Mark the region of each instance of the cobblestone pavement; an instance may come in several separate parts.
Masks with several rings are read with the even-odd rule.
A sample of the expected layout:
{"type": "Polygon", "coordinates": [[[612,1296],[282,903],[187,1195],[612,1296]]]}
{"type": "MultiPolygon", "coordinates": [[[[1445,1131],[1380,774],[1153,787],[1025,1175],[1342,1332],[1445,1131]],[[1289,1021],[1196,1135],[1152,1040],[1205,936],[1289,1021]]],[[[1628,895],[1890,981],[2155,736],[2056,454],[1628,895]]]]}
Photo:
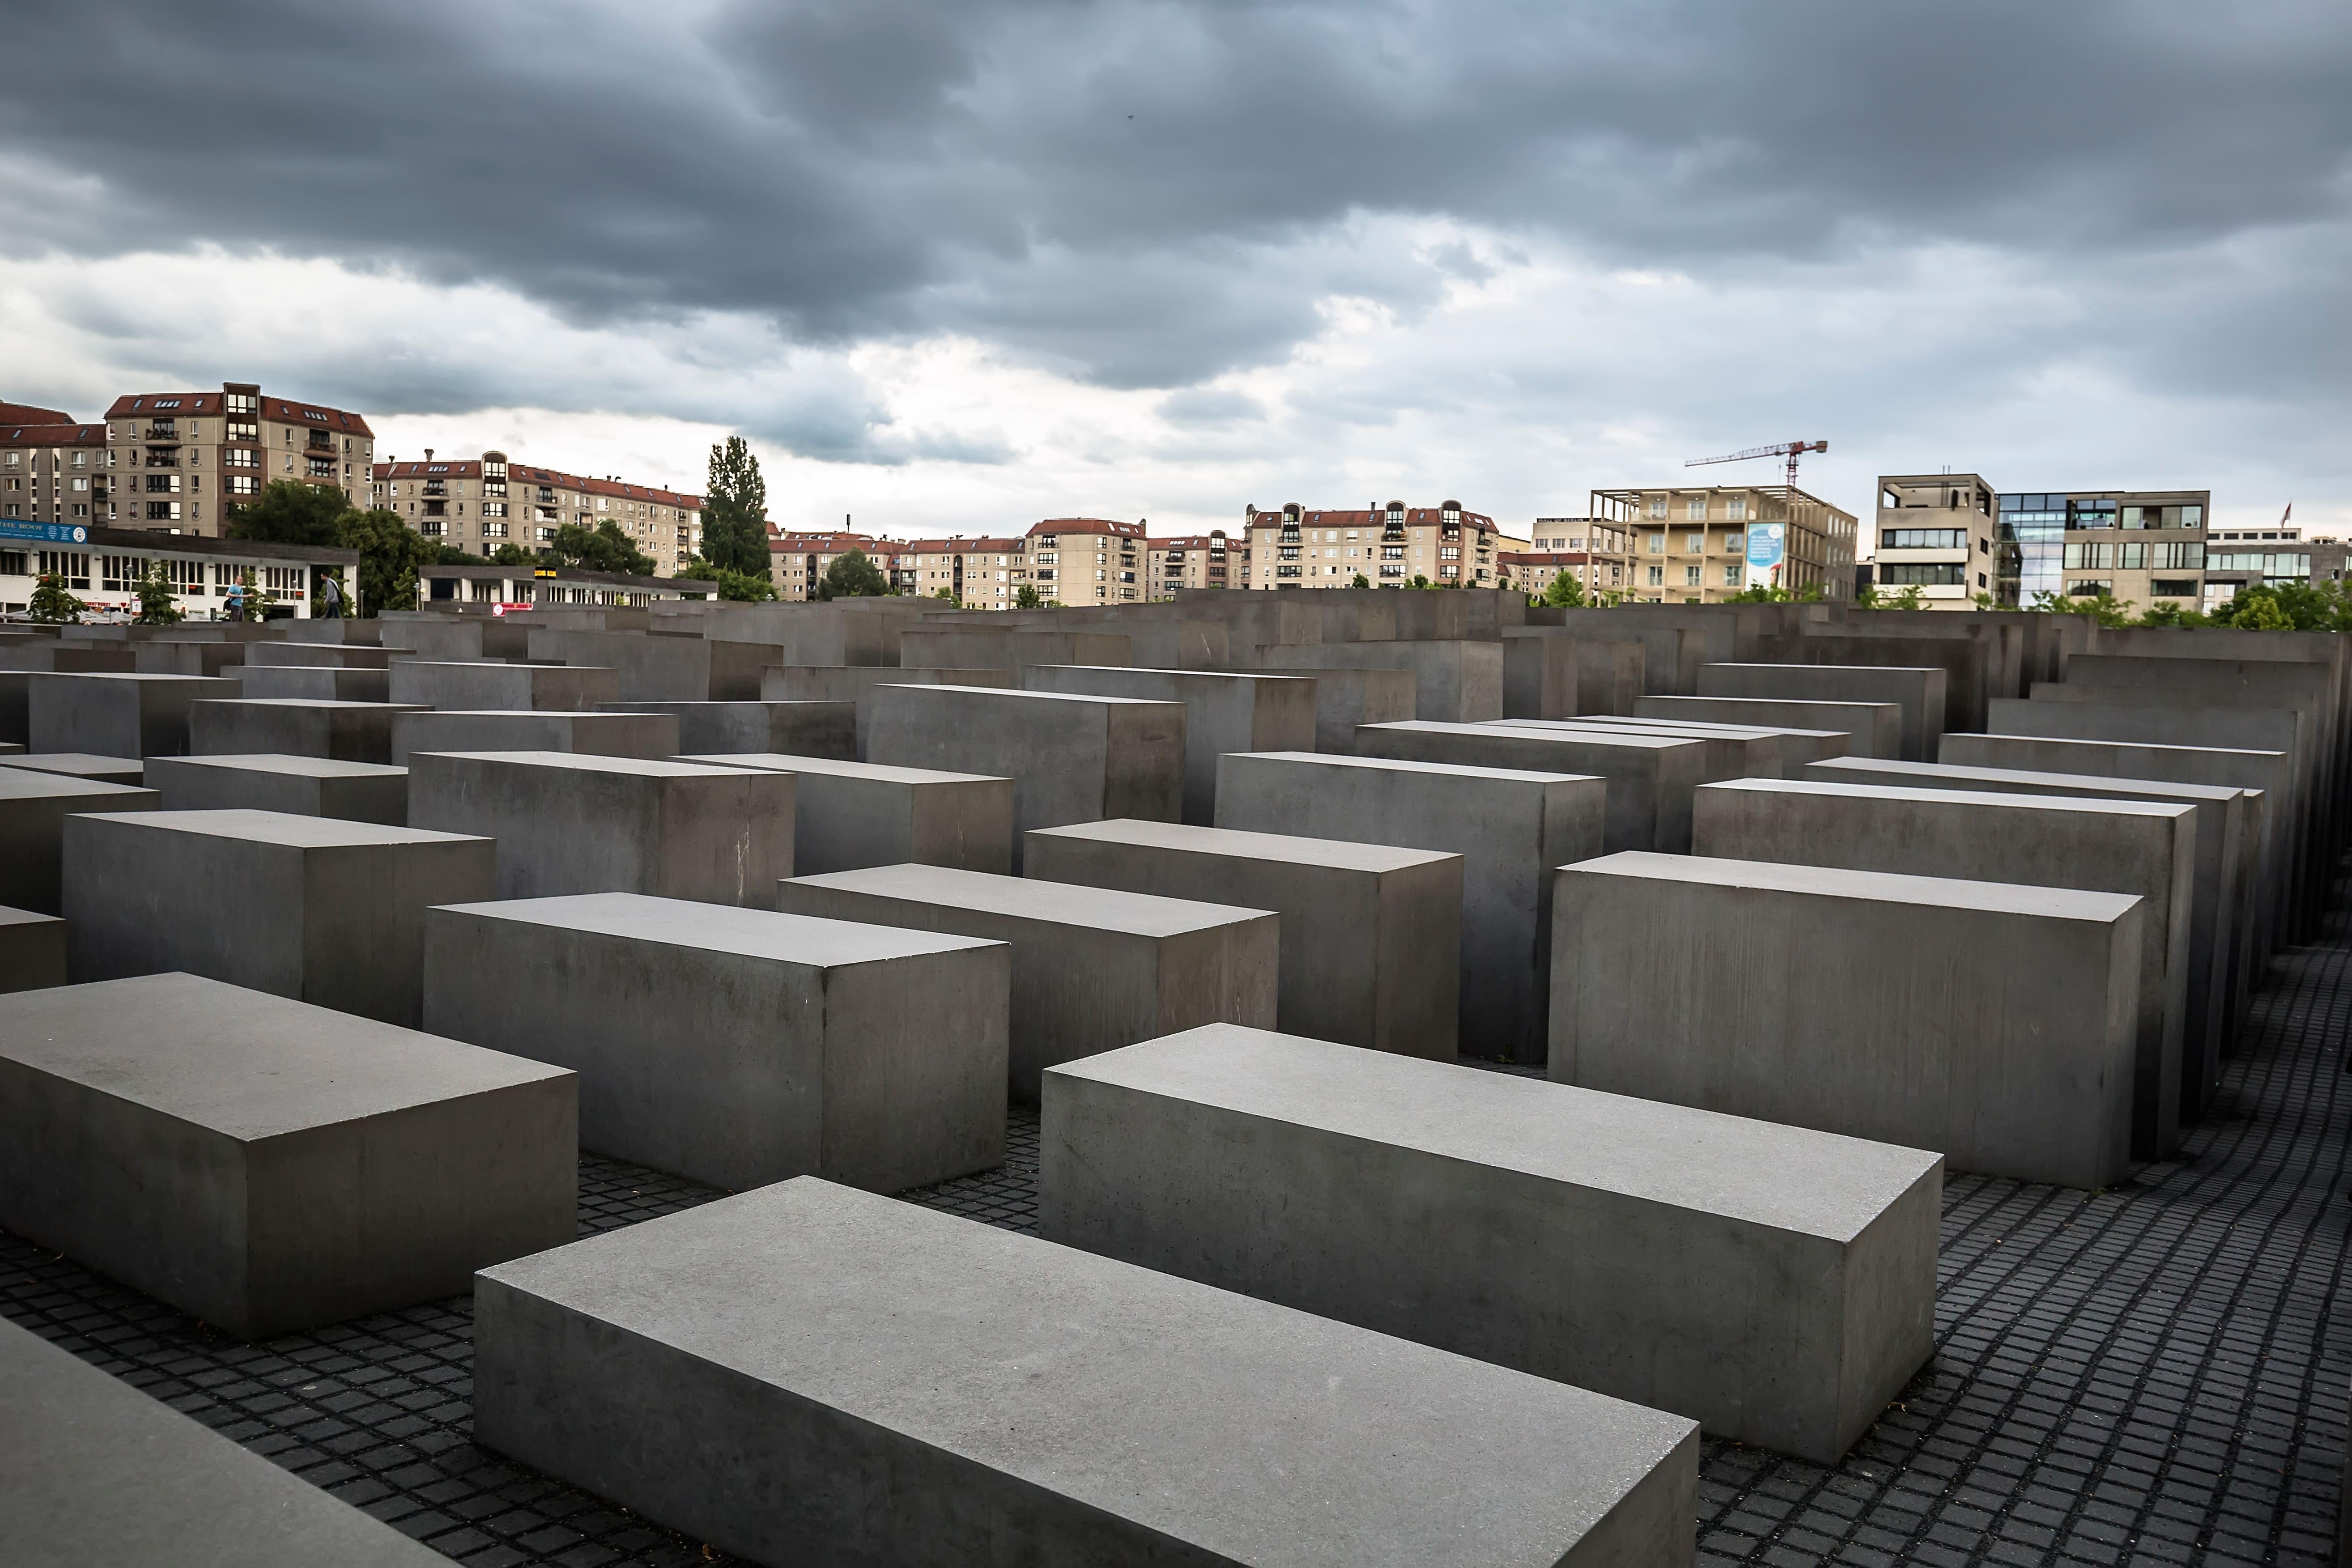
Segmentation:
{"type": "MultiPolygon", "coordinates": [[[[2216,1112],[2193,1131],[2179,1160],[2149,1168],[2128,1186],[2091,1194],[1962,1174],[1946,1187],[1936,1357],[1842,1466],[1827,1469],[1724,1441],[1706,1444],[1699,1496],[1700,1562],[1783,1564],[2315,1563],[2330,1561],[2346,1437],[2347,1346],[2329,1330],[2343,1261],[2350,1079],[2340,1070],[2352,1026],[2352,940],[2339,913],[2325,943],[2291,952],[2256,1000],[2216,1112]]],[[[248,1346],[17,1238],[0,1233],[0,1311],[467,1564],[678,1564],[730,1562],[698,1543],[475,1447],[470,1440],[470,1302],[465,1297],[248,1346]]],[[[1015,1113],[1005,1169],[908,1194],[914,1201],[1017,1230],[1035,1225],[1036,1120],[1015,1113]]],[[[709,1201],[716,1191],[592,1155],[582,1159],[582,1233],[590,1235],[709,1201]]]]}

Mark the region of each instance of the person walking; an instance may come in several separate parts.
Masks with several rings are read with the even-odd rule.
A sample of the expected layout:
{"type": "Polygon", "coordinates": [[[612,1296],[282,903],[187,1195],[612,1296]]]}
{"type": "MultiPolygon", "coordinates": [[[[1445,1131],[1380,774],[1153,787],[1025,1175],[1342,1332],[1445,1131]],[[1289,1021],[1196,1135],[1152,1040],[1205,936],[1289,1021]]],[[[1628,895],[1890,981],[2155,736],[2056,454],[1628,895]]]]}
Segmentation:
{"type": "Polygon", "coordinates": [[[227,599],[228,618],[232,622],[242,622],[245,618],[245,603],[244,589],[241,582],[232,582],[228,589],[227,599]]]}
{"type": "Polygon", "coordinates": [[[324,578],[321,597],[321,614],[330,618],[341,618],[342,615],[341,584],[336,578],[331,575],[324,578]]]}

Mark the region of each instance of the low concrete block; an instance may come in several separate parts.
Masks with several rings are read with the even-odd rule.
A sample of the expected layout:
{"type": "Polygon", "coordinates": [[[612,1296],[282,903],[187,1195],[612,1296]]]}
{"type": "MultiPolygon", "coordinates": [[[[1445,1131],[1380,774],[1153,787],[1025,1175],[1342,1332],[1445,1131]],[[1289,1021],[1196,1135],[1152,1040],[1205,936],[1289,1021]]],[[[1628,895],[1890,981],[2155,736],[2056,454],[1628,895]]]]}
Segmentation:
{"type": "Polygon", "coordinates": [[[1220,756],[1229,752],[1310,750],[1316,734],[1316,703],[1313,685],[1296,678],[1204,671],[1033,665],[1024,674],[1024,686],[1033,690],[1180,702],[1186,708],[1182,820],[1199,826],[1214,825],[1220,756]]]}
{"type": "Polygon", "coordinates": [[[337,641],[292,641],[247,644],[243,663],[248,670],[268,668],[328,668],[354,671],[365,670],[388,671],[392,652],[379,646],[337,641]]]}
{"type": "Polygon", "coordinates": [[[849,701],[863,707],[866,693],[877,684],[910,685],[934,684],[1008,688],[1013,683],[1011,673],[1003,668],[908,668],[879,666],[825,666],[786,665],[763,668],[760,699],[770,702],[849,701]]]}
{"type": "Polygon", "coordinates": [[[795,776],[794,873],[803,876],[912,862],[995,874],[1010,872],[1013,850],[1013,784],[1010,779],[776,753],[685,755],[677,761],[786,773],[795,776]]]}
{"type": "Polygon", "coordinates": [[[404,826],[406,820],[407,769],[310,756],[256,754],[152,759],[144,766],[145,782],[162,794],[161,807],[169,811],[247,809],[404,826]]]}
{"type": "Polygon", "coordinates": [[[676,755],[679,750],[677,723],[669,714],[513,710],[457,711],[409,711],[394,719],[392,764],[405,765],[415,752],[454,751],[532,751],[656,760],[676,755]]]}
{"type": "Polygon", "coordinates": [[[2144,907],[2137,896],[1774,863],[1625,853],[1560,868],[1557,879],[1551,1078],[1564,1083],[1938,1152],[1957,1169],[2084,1189],[2113,1185],[2128,1175],[2144,907]]]}
{"type": "MultiPolygon", "coordinates": [[[[1316,689],[1316,752],[1353,755],[1355,731],[1363,724],[1410,721],[1416,716],[1416,680],[1411,670],[1366,668],[1308,669],[1270,663],[1255,671],[1261,675],[1312,678],[1316,689]]],[[[1268,647],[1261,650],[1270,660],[1278,657],[1278,649],[1268,647]]]]}
{"type": "Polygon", "coordinates": [[[190,749],[189,728],[191,704],[205,699],[234,699],[241,694],[236,681],[165,674],[34,673],[26,675],[27,745],[33,752],[78,752],[122,757],[185,754],[190,749]]]}
{"type": "Polygon", "coordinates": [[[1895,703],[1902,710],[1900,753],[1904,760],[1921,761],[1933,756],[1947,710],[1946,671],[1937,668],[1750,663],[1702,665],[1697,674],[1696,696],[1715,698],[1734,697],[1868,703],[1895,703]]]}
{"type": "Polygon", "coordinates": [[[415,1027],[419,1017],[423,915],[427,905],[492,897],[496,847],[486,838],[256,809],[120,812],[71,816],[64,830],[64,910],[69,928],[69,973],[78,983],[177,970],[390,1023],[415,1027]]]}
{"type": "Polygon", "coordinates": [[[1009,944],[1011,963],[1010,1089],[1013,1100],[1036,1103],[1040,1074],[1048,1067],[1214,1021],[1269,1027],[1276,1015],[1279,918],[1271,911],[907,863],[780,882],[777,907],[785,912],[996,940],[1009,944]]]}
{"type": "Polygon", "coordinates": [[[479,1441],[731,1552],[760,1561],[945,1564],[983,1549],[1005,1563],[1354,1563],[1366,1568],[1481,1568],[1491,1563],[1687,1564],[1693,1558],[1697,1431],[1682,1418],[896,1201],[803,1179],[748,1193],[487,1271],[476,1288],[475,1421],[479,1441]]]}
{"type": "Polygon", "coordinates": [[[782,663],[785,650],[780,644],[702,637],[653,636],[641,632],[541,627],[530,633],[530,657],[577,667],[613,668],[618,688],[614,700],[625,702],[743,702],[760,700],[762,668],[782,663]]]}
{"type": "Polygon", "coordinates": [[[483,662],[443,662],[400,658],[390,664],[392,700],[454,711],[508,710],[593,710],[601,703],[621,700],[617,672],[606,668],[483,662]]]}
{"type": "Polygon", "coordinates": [[[1269,659],[1289,668],[1369,668],[1410,670],[1415,677],[1416,702],[1414,718],[1431,721],[1472,722],[1503,717],[1504,647],[1501,641],[1400,639],[1376,642],[1280,645],[1258,650],[1262,668],[1269,659]]]}
{"type": "Polygon", "coordinates": [[[383,765],[392,765],[394,721],[403,714],[431,711],[413,706],[292,699],[198,700],[190,709],[190,752],[198,755],[244,755],[268,753],[317,757],[383,765]]]}
{"type": "Polygon", "coordinates": [[[1118,817],[1174,822],[1181,818],[1184,776],[1186,711],[1183,704],[1118,698],[941,686],[882,686],[874,689],[865,754],[877,763],[1011,778],[1014,788],[1013,869],[1020,870],[1026,850],[1023,836],[1033,829],[1118,817]]]}
{"type": "Polygon", "coordinates": [[[238,1563],[331,1563],[354,1568],[446,1568],[446,1559],[271,1461],[206,1428],[153,1396],[11,1322],[0,1321],[0,1474],[8,1477],[6,1506],[0,1513],[0,1557],[19,1568],[59,1568],[68,1563],[104,1563],[110,1568],[221,1568],[238,1563]]]}
{"type": "Polygon", "coordinates": [[[1219,1024],[1054,1068],[1046,1073],[1039,1163],[1040,1234],[1048,1239],[1697,1419],[1707,1431],[1834,1465],[1932,1352],[1942,1162],[1935,1153],[1443,1064],[1372,1057],[1341,1045],[1219,1024]]]}
{"type": "Polygon", "coordinates": [[[579,1074],[580,1136],[585,1147],[730,1188],[746,1188],[807,1173],[886,1192],[929,1184],[1003,1163],[1009,957],[1001,943],[615,892],[447,907],[431,911],[426,947],[426,1026],[434,1033],[572,1068],[579,1074]]]}
{"type": "Polygon", "coordinates": [[[1631,710],[1636,716],[1674,721],[1752,724],[1769,727],[1795,726],[1810,731],[1843,732],[1849,737],[1845,755],[1895,759],[1902,754],[1902,709],[1899,703],[1866,703],[1759,698],[1643,696],[1631,710]]]}
{"type": "Polygon", "coordinates": [[[1124,819],[1053,828],[1029,833],[1024,874],[1037,879],[1276,911],[1281,919],[1277,1018],[1286,1032],[1450,1061],[1457,1050],[1464,857],[1378,845],[1124,819]]]}
{"type": "Polygon", "coordinates": [[[1119,633],[1033,630],[1009,626],[910,624],[898,633],[899,664],[906,668],[1005,669],[1016,686],[1032,665],[1129,666],[1133,662],[1130,639],[1119,633]]]}
{"type": "Polygon", "coordinates": [[[0,1227],[68,1256],[244,1339],[260,1338],[454,1294],[481,1266],[561,1245],[577,1234],[575,1100],[572,1075],[532,1062],[181,973],[23,994],[0,1011],[0,1227]]]}
{"type": "MultiPolygon", "coordinates": [[[[289,699],[378,703],[391,702],[389,669],[366,668],[343,668],[326,666],[265,666],[249,664],[227,667],[240,683],[242,697],[259,699],[289,699]]],[[[325,651],[338,651],[330,645],[325,651]]],[[[352,652],[381,651],[355,649],[352,652]]]]}
{"type": "Polygon", "coordinates": [[[1737,722],[1717,722],[1684,719],[1660,719],[1637,716],[1601,716],[1581,721],[1620,727],[1654,733],[1680,732],[1698,736],[1720,735],[1765,741],[1773,748],[1769,753],[1759,750],[1756,765],[1777,767],[1778,772],[1748,773],[1740,776],[1797,776],[1812,762],[1848,755],[1852,736],[1845,732],[1737,722]]]}
{"type": "Polygon", "coordinates": [[[601,711],[668,714],[677,721],[679,752],[686,754],[749,753],[769,752],[855,760],[856,739],[856,704],[852,701],[652,701],[602,704],[601,711]]]}
{"type": "Polygon", "coordinates": [[[766,905],[775,881],[793,870],[794,779],[787,773],[662,761],[579,755],[551,752],[417,752],[410,760],[409,820],[418,827],[481,835],[497,840],[497,898],[523,899],[578,893],[626,892],[743,906],[766,905]]]}
{"type": "Polygon", "coordinates": [[[50,915],[62,913],[61,872],[64,824],[68,816],[80,813],[155,809],[162,804],[157,791],[0,766],[0,904],[50,915]]]}
{"type": "Polygon", "coordinates": [[[266,644],[158,637],[130,644],[135,671],[142,673],[222,678],[227,669],[243,666],[247,649],[266,644]]]}
{"type": "Polygon", "coordinates": [[[1228,755],[1221,758],[1217,827],[1437,850],[1464,857],[1459,1044],[1464,1052],[1538,1063],[1547,1047],[1550,963],[1551,868],[1601,854],[1608,784],[1598,777],[1292,752],[1228,755]]]}
{"type": "Polygon", "coordinates": [[[5,765],[11,768],[87,781],[136,786],[143,782],[144,763],[137,759],[78,753],[20,753],[8,755],[5,765]]]}
{"type": "Polygon", "coordinates": [[[1601,776],[1608,782],[1603,847],[1610,851],[1629,848],[1683,851],[1690,845],[1690,794],[1706,778],[1706,747],[1700,742],[1587,727],[1548,728],[1537,725],[1442,724],[1413,722],[1362,727],[1355,744],[1359,755],[1518,771],[1601,776]]]}
{"type": "Polygon", "coordinates": [[[65,921],[58,916],[0,906],[0,993],[39,989],[67,984],[67,951],[65,921]]]}
{"type": "Polygon", "coordinates": [[[1717,782],[1737,777],[1782,777],[1781,747],[1777,732],[1748,727],[1617,719],[1607,715],[1586,720],[1499,721],[1503,726],[1558,732],[1646,735],[1696,742],[1705,748],[1702,782],[1717,782]]]}

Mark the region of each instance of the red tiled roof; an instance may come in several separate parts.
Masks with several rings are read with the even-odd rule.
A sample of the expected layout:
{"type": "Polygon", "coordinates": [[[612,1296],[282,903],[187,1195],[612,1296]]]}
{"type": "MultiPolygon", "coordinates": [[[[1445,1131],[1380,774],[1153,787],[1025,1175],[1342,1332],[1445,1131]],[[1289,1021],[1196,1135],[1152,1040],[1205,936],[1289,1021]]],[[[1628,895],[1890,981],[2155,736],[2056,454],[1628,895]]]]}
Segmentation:
{"type": "Polygon", "coordinates": [[[851,550],[859,550],[870,554],[887,552],[891,547],[888,542],[878,542],[871,536],[851,533],[792,533],[774,530],[772,525],[767,545],[772,552],[845,553],[851,550]]]}
{"type": "Polygon", "coordinates": [[[1071,533],[1101,533],[1140,539],[1145,535],[1145,525],[1140,521],[1130,523],[1109,520],[1077,517],[1043,520],[1028,531],[1028,535],[1071,533]]]}
{"type": "MultiPolygon", "coordinates": [[[[584,478],[509,461],[509,483],[562,488],[588,494],[619,497],[690,510],[702,510],[703,497],[670,491],[665,489],[628,484],[623,481],[584,478]]],[[[395,479],[479,479],[482,466],[480,460],[434,460],[373,464],[372,476],[378,483],[395,479]]]]}
{"type": "MultiPolygon", "coordinates": [[[[1301,513],[1302,525],[1318,527],[1384,527],[1390,513],[1384,508],[1350,510],[1307,509],[1301,513]]],[[[1405,525],[1433,525],[1442,522],[1442,508],[1420,508],[1404,510],[1405,525]]],[[[1280,508],[1271,510],[1258,509],[1250,519],[1250,527],[1280,527],[1284,517],[1280,508]]],[[[1465,510],[1460,513],[1463,522],[1480,531],[1498,531],[1497,526],[1489,516],[1465,510]]]]}
{"type": "Polygon", "coordinates": [[[68,413],[61,410],[0,401],[0,426],[58,426],[77,424],[68,413]]]}
{"type": "Polygon", "coordinates": [[[104,447],[106,439],[105,426],[49,423],[14,425],[0,421],[0,446],[23,447],[104,447]]]}
{"type": "MultiPolygon", "coordinates": [[[[223,414],[224,393],[163,393],[123,395],[109,408],[105,418],[223,414]]],[[[362,416],[321,405],[292,402],[282,398],[265,396],[258,399],[261,418],[373,438],[373,433],[362,416]]]]}
{"type": "Polygon", "coordinates": [[[1027,541],[1020,538],[982,538],[912,540],[900,545],[899,550],[910,553],[933,553],[1024,552],[1027,541]]]}

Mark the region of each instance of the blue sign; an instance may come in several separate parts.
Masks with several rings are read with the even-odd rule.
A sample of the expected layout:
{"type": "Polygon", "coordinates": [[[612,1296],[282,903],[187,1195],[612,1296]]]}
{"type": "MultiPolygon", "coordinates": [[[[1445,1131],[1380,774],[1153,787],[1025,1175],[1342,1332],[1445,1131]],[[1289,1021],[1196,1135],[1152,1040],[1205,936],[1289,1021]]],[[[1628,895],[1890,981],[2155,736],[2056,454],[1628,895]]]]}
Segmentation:
{"type": "Polygon", "coordinates": [[[1751,572],[1776,573],[1785,560],[1785,523],[1751,525],[1747,535],[1747,562],[1751,572]]]}
{"type": "Polygon", "coordinates": [[[88,529],[84,526],[41,522],[15,519],[0,519],[0,539],[19,540],[50,543],[82,544],[88,542],[88,529]]]}

